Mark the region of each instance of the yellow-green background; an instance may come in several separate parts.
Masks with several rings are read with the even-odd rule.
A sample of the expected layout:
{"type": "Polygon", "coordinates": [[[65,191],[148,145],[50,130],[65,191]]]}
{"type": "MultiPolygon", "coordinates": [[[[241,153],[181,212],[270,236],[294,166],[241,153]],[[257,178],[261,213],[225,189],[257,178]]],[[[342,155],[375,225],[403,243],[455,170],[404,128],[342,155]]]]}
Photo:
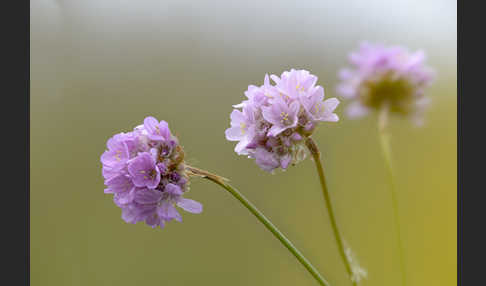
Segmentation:
{"type": "MultiPolygon", "coordinates": [[[[188,196],[205,204],[202,215],[183,214],[183,223],[170,223],[162,230],[123,222],[111,196],[105,194],[99,159],[108,138],[118,132],[130,130],[149,115],[166,120],[185,148],[189,163],[227,177],[281,229],[333,285],[349,285],[337,251],[312,161],[307,160],[285,172],[272,175],[263,172],[250,160],[233,152],[234,144],[225,140],[224,131],[229,125],[231,105],[242,101],[248,84],[262,84],[265,73],[279,74],[288,68],[304,68],[317,75],[328,96],[335,97],[336,71],[346,63],[347,54],[363,40],[405,45],[413,49],[424,49],[439,77],[428,91],[432,103],[426,114],[424,127],[416,128],[408,120],[392,119],[391,126],[408,281],[411,286],[456,285],[456,1],[193,1],[105,0],[75,1],[33,0],[31,4],[31,176],[30,203],[31,235],[31,285],[44,285],[318,285],[303,267],[248,211],[226,192],[210,182],[193,178],[188,196]]],[[[314,137],[321,148],[331,196],[342,233],[370,275],[361,285],[399,285],[398,260],[390,197],[377,137],[375,115],[356,121],[345,119],[344,102],[336,109],[342,119],[337,123],[321,124],[314,137]]]]}

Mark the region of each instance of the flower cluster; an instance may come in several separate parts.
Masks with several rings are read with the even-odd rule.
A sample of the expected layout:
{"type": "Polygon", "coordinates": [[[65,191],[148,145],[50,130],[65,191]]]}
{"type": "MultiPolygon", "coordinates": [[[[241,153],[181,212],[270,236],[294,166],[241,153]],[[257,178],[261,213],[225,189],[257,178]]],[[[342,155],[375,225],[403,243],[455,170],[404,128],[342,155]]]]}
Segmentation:
{"type": "Polygon", "coordinates": [[[245,155],[255,159],[256,163],[264,170],[270,172],[279,167],[285,169],[290,166],[305,158],[306,154],[304,143],[305,137],[310,136],[319,122],[323,121],[338,122],[338,116],[333,113],[339,102],[336,98],[324,99],[324,90],[322,86],[316,85],[317,77],[304,70],[291,70],[282,73],[280,77],[273,75],[266,75],[262,87],[250,85],[245,93],[247,99],[240,104],[234,105],[235,109],[231,112],[231,127],[227,129],[225,133],[227,140],[234,141],[239,141],[234,150],[240,155],[245,155]],[[275,85],[270,84],[270,78],[274,81],[275,85]]]}
{"type": "Polygon", "coordinates": [[[182,197],[188,189],[188,178],[185,172],[184,153],[176,137],[171,134],[168,125],[165,121],[159,121],[152,117],[146,117],[143,125],[137,126],[132,132],[116,134],[107,141],[107,150],[101,155],[102,171],[106,186],[105,193],[114,194],[114,203],[122,209],[122,219],[129,223],[135,223],[142,221],[154,228],[158,226],[163,227],[165,223],[172,220],[181,221],[181,216],[175,208],[177,206],[188,212],[195,213],[202,213],[202,205],[198,202],[182,197]]]}
{"type": "Polygon", "coordinates": [[[371,110],[381,110],[386,107],[392,114],[411,115],[416,122],[420,123],[422,113],[429,100],[424,96],[424,89],[433,81],[434,73],[428,67],[424,66],[425,54],[421,51],[411,53],[402,47],[396,46],[387,47],[378,44],[362,43],[358,51],[350,53],[349,60],[354,67],[353,69],[342,69],[338,75],[341,81],[336,90],[345,98],[353,99],[347,109],[348,117],[355,118],[364,116],[371,110]]]}

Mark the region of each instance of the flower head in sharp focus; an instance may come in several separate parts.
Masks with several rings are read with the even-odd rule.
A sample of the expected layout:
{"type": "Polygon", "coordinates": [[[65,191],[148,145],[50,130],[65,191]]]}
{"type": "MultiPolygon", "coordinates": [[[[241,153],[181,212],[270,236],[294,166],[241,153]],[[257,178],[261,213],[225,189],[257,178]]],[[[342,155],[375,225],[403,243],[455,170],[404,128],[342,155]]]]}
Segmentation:
{"type": "Polygon", "coordinates": [[[247,99],[235,106],[230,116],[232,126],[225,131],[226,139],[230,141],[238,141],[234,151],[240,155],[246,155],[253,159],[263,170],[271,172],[278,168],[286,169],[304,159],[307,153],[304,142],[305,138],[312,135],[318,123],[323,121],[336,122],[340,118],[333,112],[340,102],[336,98],[324,99],[324,90],[322,86],[316,85],[317,77],[304,70],[291,69],[282,73],[280,77],[275,75],[265,75],[263,86],[250,85],[245,93],[247,99]],[[270,77],[275,84],[271,84],[270,77]]]}
{"type": "Polygon", "coordinates": [[[142,221],[154,228],[158,226],[162,227],[171,220],[181,221],[182,218],[176,207],[192,213],[202,213],[202,205],[194,200],[184,198],[184,194],[188,191],[188,175],[186,174],[183,149],[179,144],[177,138],[171,134],[167,122],[158,120],[153,117],[146,117],[143,125],[136,126],[133,131],[126,133],[118,133],[107,141],[107,150],[101,155],[102,171],[106,186],[105,193],[112,194],[116,205],[122,209],[122,219],[129,223],[135,223],[142,221]]]}
{"type": "Polygon", "coordinates": [[[423,113],[428,103],[428,98],[424,96],[424,91],[431,83],[435,75],[433,71],[425,65],[425,55],[423,51],[411,52],[402,47],[396,46],[385,46],[378,44],[363,43],[358,50],[350,54],[349,60],[353,68],[342,69],[339,73],[340,83],[337,87],[337,92],[343,97],[351,100],[347,110],[347,115],[351,118],[358,118],[367,114],[373,110],[381,110],[386,107],[390,113],[409,116],[419,125],[422,121],[423,113]]]}

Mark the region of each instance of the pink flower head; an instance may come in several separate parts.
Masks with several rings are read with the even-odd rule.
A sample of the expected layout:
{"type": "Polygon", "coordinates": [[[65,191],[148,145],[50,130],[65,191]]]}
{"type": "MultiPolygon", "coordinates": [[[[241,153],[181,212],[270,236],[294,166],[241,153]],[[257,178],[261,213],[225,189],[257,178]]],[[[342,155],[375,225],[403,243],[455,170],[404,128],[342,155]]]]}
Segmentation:
{"type": "Polygon", "coordinates": [[[380,110],[385,107],[392,113],[407,116],[411,115],[416,122],[420,122],[423,112],[428,100],[424,95],[424,91],[431,83],[434,77],[434,72],[429,68],[425,66],[425,55],[423,51],[411,52],[402,47],[396,46],[385,46],[378,44],[362,43],[358,51],[349,54],[349,61],[353,67],[349,69],[342,69],[339,73],[340,83],[337,87],[337,92],[344,98],[350,99],[350,103],[347,109],[347,113],[350,118],[356,118],[366,115],[372,110],[380,110]]]}
{"type": "Polygon", "coordinates": [[[290,70],[282,73],[280,77],[271,74],[270,78],[276,83],[272,86],[268,75],[265,76],[264,83],[261,87],[250,85],[245,93],[247,100],[235,105],[231,115],[231,127],[225,131],[227,141],[238,141],[235,150],[238,154],[247,155],[251,158],[254,158],[256,162],[263,170],[271,172],[278,168],[286,169],[290,166],[305,158],[304,138],[312,134],[319,122],[334,122],[339,120],[334,111],[340,101],[334,98],[324,100],[324,89],[320,86],[316,86],[317,77],[304,70],[290,70]]]}
{"type": "Polygon", "coordinates": [[[122,209],[122,219],[129,223],[135,223],[142,221],[152,227],[163,226],[171,220],[181,221],[182,217],[177,210],[176,206],[188,212],[195,213],[202,213],[202,205],[197,202],[183,197],[187,189],[188,176],[185,172],[184,156],[182,148],[175,137],[171,133],[165,121],[159,121],[152,117],[147,117],[142,125],[137,126],[132,132],[117,134],[108,140],[107,146],[108,150],[101,155],[102,171],[106,186],[105,193],[112,194],[114,203],[122,209]]]}

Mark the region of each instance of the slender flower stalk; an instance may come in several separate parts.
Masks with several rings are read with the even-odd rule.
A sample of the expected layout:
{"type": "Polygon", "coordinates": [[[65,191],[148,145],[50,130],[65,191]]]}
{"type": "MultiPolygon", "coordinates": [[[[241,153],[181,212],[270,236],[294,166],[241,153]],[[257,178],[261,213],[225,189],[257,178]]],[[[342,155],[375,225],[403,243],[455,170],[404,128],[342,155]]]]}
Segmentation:
{"type": "Polygon", "coordinates": [[[388,177],[390,186],[389,188],[391,196],[394,221],[396,228],[397,233],[396,233],[398,249],[399,249],[399,257],[401,272],[402,285],[406,285],[406,271],[404,257],[403,244],[401,239],[401,235],[399,213],[398,200],[396,190],[395,178],[392,165],[392,161],[390,139],[390,135],[386,127],[388,119],[389,109],[386,105],[380,112],[379,116],[378,125],[378,133],[382,151],[385,162],[388,177]]]}
{"type": "Polygon", "coordinates": [[[321,286],[328,286],[330,284],[304,256],[283,233],[279,231],[277,227],[245,197],[236,189],[226,182],[228,180],[216,175],[212,174],[206,171],[190,166],[186,166],[187,174],[202,177],[211,181],[222,187],[227,191],[248,209],[277,239],[289,250],[317,281],[321,286]]]}
{"type": "Polygon", "coordinates": [[[311,137],[307,137],[305,143],[313,158],[315,163],[321,186],[329,217],[340,255],[350,279],[351,279],[353,285],[357,285],[357,280],[352,278],[356,275],[354,275],[353,270],[351,263],[348,259],[344,245],[344,242],[340,234],[332,206],[329,193],[327,188],[326,181],[323,168],[321,161],[321,155],[319,150],[315,142],[311,137]]]}

